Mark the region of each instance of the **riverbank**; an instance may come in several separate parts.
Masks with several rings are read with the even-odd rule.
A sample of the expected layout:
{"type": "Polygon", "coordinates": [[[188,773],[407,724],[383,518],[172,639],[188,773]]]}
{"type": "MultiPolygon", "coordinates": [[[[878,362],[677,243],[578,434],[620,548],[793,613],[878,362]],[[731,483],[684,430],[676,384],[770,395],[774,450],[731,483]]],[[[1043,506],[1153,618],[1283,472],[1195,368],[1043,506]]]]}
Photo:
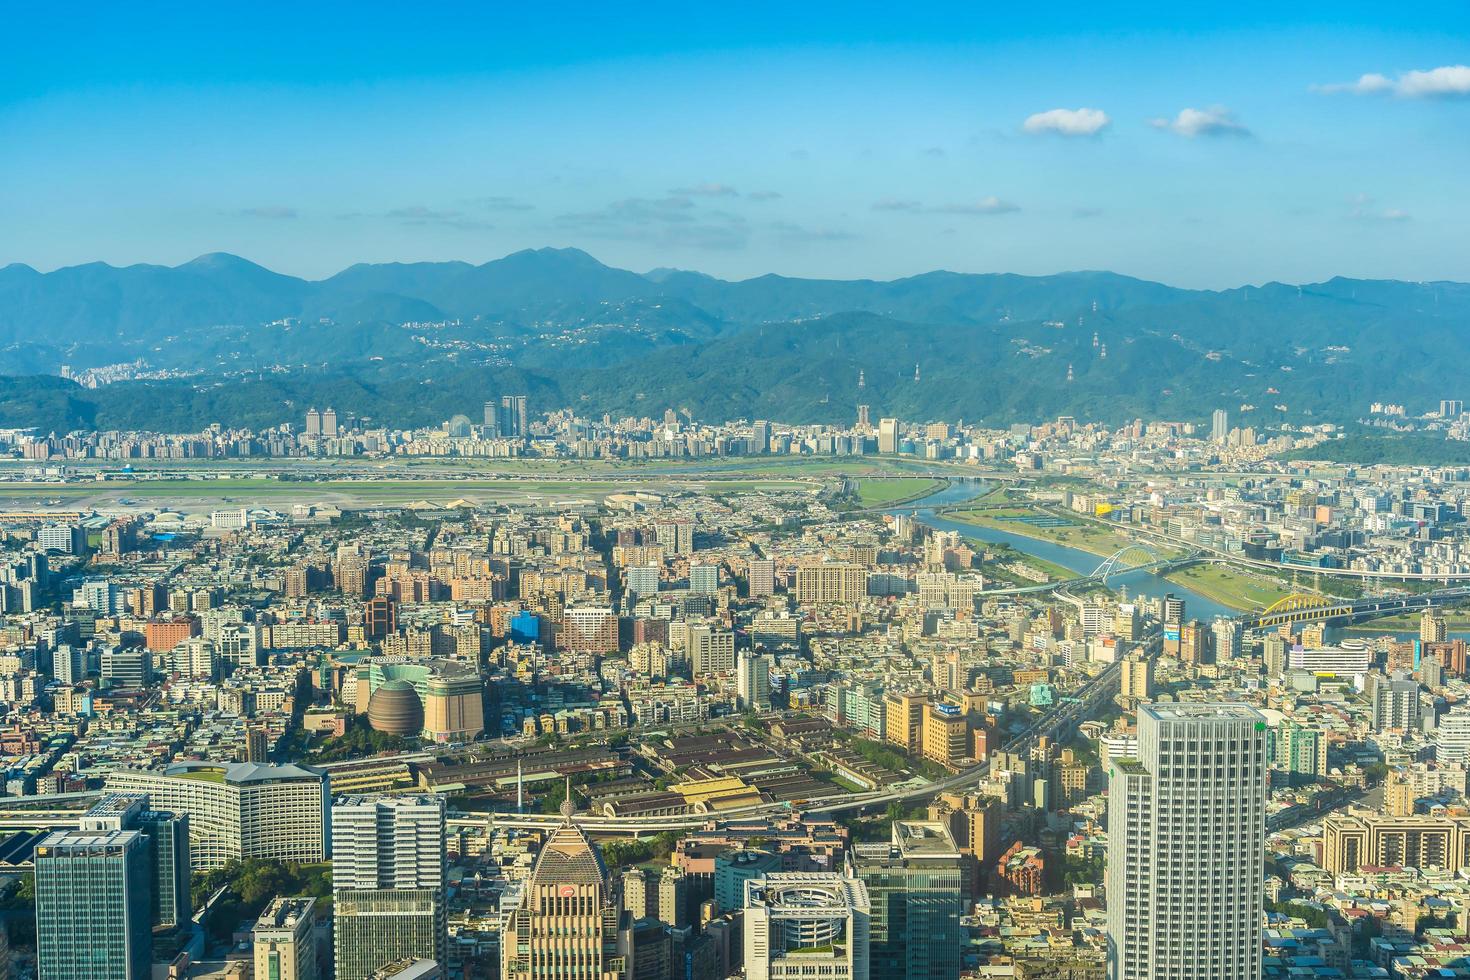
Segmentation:
{"type": "Polygon", "coordinates": [[[948,518],[1084,551],[1105,558],[1135,543],[1125,535],[1078,523],[1055,527],[1038,526],[1023,520],[1010,518],[1031,517],[1051,519],[1055,516],[1031,507],[1000,506],[986,509],[948,509],[943,514],[948,518]]]}

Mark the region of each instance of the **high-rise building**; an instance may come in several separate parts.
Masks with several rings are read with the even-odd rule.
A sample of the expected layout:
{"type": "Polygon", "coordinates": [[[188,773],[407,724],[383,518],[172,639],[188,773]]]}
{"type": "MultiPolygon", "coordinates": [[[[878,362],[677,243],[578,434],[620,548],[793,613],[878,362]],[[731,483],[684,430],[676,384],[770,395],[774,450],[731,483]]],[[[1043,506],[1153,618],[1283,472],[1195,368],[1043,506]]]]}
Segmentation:
{"type": "Polygon", "coordinates": [[[308,409],[305,418],[305,435],[309,437],[320,437],[322,434],[322,415],[314,406],[308,409]]]}
{"type": "Polygon", "coordinates": [[[489,431],[491,435],[499,435],[498,404],[494,401],[485,401],[483,409],[483,424],[489,431]]]}
{"type": "Polygon", "coordinates": [[[161,771],[119,770],[107,776],[106,787],[112,791],[147,794],[153,808],[189,816],[190,862],[194,871],[220,868],[230,861],[256,857],[283,861],[318,862],[327,858],[327,811],[330,799],[327,776],[322,771],[299,765],[264,765],[247,763],[179,762],[161,771]]]}
{"type": "Polygon", "coordinates": [[[338,417],[334,408],[328,407],[321,415],[321,433],[324,438],[336,438],[339,434],[338,417]]]}
{"type": "Polygon", "coordinates": [[[278,897],[273,900],[260,916],[252,929],[254,977],[258,980],[316,980],[319,974],[317,964],[315,930],[315,897],[278,897]]]}
{"type": "Polygon", "coordinates": [[[880,418],[878,430],[878,453],[883,454],[897,454],[899,445],[899,424],[896,418],[880,418]]]}
{"type": "Polygon", "coordinates": [[[1138,711],[1138,758],[1113,760],[1110,765],[1106,890],[1108,901],[1108,972],[1110,980],[1258,980],[1262,974],[1262,935],[1267,767],[1266,721],[1260,713],[1242,704],[1145,704],[1138,711]]]}
{"type": "Polygon", "coordinates": [[[1288,645],[1286,639],[1277,633],[1272,633],[1267,635],[1263,641],[1263,657],[1265,670],[1268,677],[1273,679],[1281,677],[1286,668],[1287,662],[1288,645]]]}
{"type": "Polygon", "coordinates": [[[1122,697],[1147,702],[1153,695],[1155,667],[1153,659],[1141,654],[1129,654],[1120,663],[1120,693],[1122,697]]]}
{"type": "Polygon", "coordinates": [[[688,632],[688,647],[693,676],[697,679],[716,675],[733,673],[736,665],[735,652],[735,637],[733,631],[717,628],[706,623],[690,625],[688,632]]]}
{"type": "Polygon", "coordinates": [[[1225,409],[1217,409],[1212,413],[1211,440],[1216,443],[1225,443],[1229,435],[1228,414],[1225,409]]]}
{"type": "Polygon", "coordinates": [[[770,448],[771,427],[768,421],[758,420],[752,424],[752,431],[749,452],[757,454],[766,454],[770,448]]]}
{"type": "Polygon", "coordinates": [[[1420,641],[1426,643],[1437,643],[1444,642],[1447,638],[1447,622],[1437,609],[1426,609],[1421,616],[1420,631],[1420,641]]]}
{"type": "Polygon", "coordinates": [[[529,435],[527,395],[503,395],[500,402],[499,423],[499,432],[502,436],[514,438],[523,438],[529,435]]]}
{"type": "Polygon", "coordinates": [[[1464,413],[1464,404],[1463,400],[1457,399],[1445,399],[1440,401],[1440,415],[1445,418],[1456,418],[1464,413]]]}
{"type": "Polygon", "coordinates": [[[537,858],[518,907],[507,915],[502,931],[502,980],[621,980],[626,971],[618,946],[618,909],[605,864],[591,840],[572,822],[573,806],[569,795],[562,808],[563,822],[548,838],[537,858]]]}
{"type": "Polygon", "coordinates": [[[747,980],[797,980],[806,976],[826,980],[866,980],[869,976],[869,898],[863,881],[828,872],[782,872],[746,882],[743,936],[743,956],[747,980]]]}
{"type": "Polygon", "coordinates": [[[150,919],[152,926],[165,929],[176,929],[188,922],[192,911],[189,841],[189,824],[187,815],[149,809],[149,797],[143,794],[107,793],[83,815],[78,828],[85,832],[101,832],[119,830],[137,830],[143,834],[148,846],[150,869],[150,919]]]}
{"type": "Polygon", "coordinates": [[[341,797],[333,803],[331,815],[335,961],[338,980],[361,980],[388,963],[405,958],[432,959],[444,964],[447,944],[445,809],[442,797],[422,795],[387,797],[341,797]]]}
{"type": "Polygon", "coordinates": [[[1371,721],[1374,731],[1407,731],[1419,727],[1419,683],[1399,670],[1392,677],[1376,672],[1368,675],[1366,686],[1371,705],[1371,721]]]}
{"type": "Polygon", "coordinates": [[[772,705],[771,688],[771,670],[774,664],[771,655],[742,650],[738,656],[736,675],[738,708],[745,711],[769,711],[772,705]]]}
{"type": "Polygon", "coordinates": [[[824,563],[799,566],[796,573],[796,596],[798,603],[818,605],[833,604],[852,604],[860,601],[867,595],[867,571],[860,564],[845,562],[824,562],[824,563]]]}
{"type": "Polygon", "coordinates": [[[1462,764],[1470,762],[1470,710],[1462,707],[1453,709],[1440,718],[1435,730],[1436,760],[1441,764],[1462,764]]]}
{"type": "Polygon", "coordinates": [[[719,592],[719,572],[720,566],[716,564],[697,564],[691,563],[689,570],[689,580],[690,592],[696,594],[713,595],[719,592]]]}
{"type": "Polygon", "coordinates": [[[51,832],[34,850],[37,969],[38,980],[147,980],[151,975],[152,944],[149,845],[139,830],[97,830],[51,832]]]}
{"type": "Polygon", "coordinates": [[[866,886],[870,907],[869,976],[874,980],[956,980],[961,973],[963,940],[959,920],[964,911],[965,870],[959,848],[944,823],[927,821],[894,821],[891,843],[854,844],[851,859],[852,874],[866,886]]]}
{"type": "Polygon", "coordinates": [[[775,564],[773,560],[767,559],[754,559],[749,562],[748,569],[748,585],[750,598],[772,595],[775,591],[775,564]]]}
{"type": "Polygon", "coordinates": [[[1238,621],[1225,617],[1218,617],[1213,621],[1212,628],[1216,663],[1227,663],[1238,659],[1242,656],[1243,634],[1243,627],[1238,621]]]}
{"type": "Polygon", "coordinates": [[[626,590],[635,602],[640,598],[656,595],[659,590],[660,578],[660,567],[656,565],[630,566],[625,570],[626,590]]]}

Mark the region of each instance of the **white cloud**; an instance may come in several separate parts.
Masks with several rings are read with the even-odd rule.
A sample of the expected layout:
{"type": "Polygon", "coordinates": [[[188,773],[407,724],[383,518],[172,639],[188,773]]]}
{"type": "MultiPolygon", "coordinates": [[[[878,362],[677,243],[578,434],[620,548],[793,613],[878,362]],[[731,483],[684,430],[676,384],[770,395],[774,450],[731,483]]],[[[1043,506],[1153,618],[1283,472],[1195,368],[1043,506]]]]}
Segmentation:
{"type": "Polygon", "coordinates": [[[1350,83],[1336,83],[1314,86],[1314,90],[1327,94],[1346,93],[1363,95],[1392,94],[1405,98],[1441,98],[1470,97],[1470,65],[1453,65],[1424,70],[1416,70],[1402,73],[1396,79],[1377,73],[1367,73],[1350,83]]]}
{"type": "Polygon", "coordinates": [[[1051,133],[1066,136],[1095,136],[1110,125],[1111,121],[1107,114],[1100,109],[1088,108],[1069,109],[1059,108],[1030,115],[1023,124],[1023,128],[1027,133],[1038,134],[1051,133]]]}
{"type": "Polygon", "coordinates": [[[991,215],[1015,212],[1019,210],[1019,206],[994,196],[989,196],[972,203],[951,204],[937,207],[930,209],[935,213],[962,215],[991,215]]]}
{"type": "Polygon", "coordinates": [[[872,210],[879,211],[918,211],[923,209],[920,202],[906,199],[890,198],[884,198],[875,202],[872,206],[872,210]]]}
{"type": "Polygon", "coordinates": [[[1412,220],[1412,214],[1400,208],[1378,208],[1373,198],[1366,194],[1358,194],[1352,198],[1352,208],[1348,214],[1352,219],[1377,222],[1404,222],[1412,220]]]}
{"type": "Polygon", "coordinates": [[[1150,120],[1150,125],[1158,129],[1166,130],[1191,139],[1203,136],[1250,136],[1250,130],[1236,120],[1233,113],[1223,106],[1214,106],[1207,109],[1186,108],[1181,110],[1174,119],[1158,118],[1150,120]]]}

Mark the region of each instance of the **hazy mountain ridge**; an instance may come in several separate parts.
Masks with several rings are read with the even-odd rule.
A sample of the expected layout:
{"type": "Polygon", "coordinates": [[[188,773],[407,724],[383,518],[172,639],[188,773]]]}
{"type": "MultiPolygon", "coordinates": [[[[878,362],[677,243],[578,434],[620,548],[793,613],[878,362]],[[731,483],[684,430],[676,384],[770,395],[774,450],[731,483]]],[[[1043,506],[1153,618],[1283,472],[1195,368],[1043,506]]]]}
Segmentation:
{"type": "Polygon", "coordinates": [[[90,391],[56,380],[0,378],[0,425],[194,428],[206,424],[271,424],[298,415],[296,402],[315,401],[405,425],[438,421],[510,386],[531,393],[541,407],[656,414],[672,404],[711,419],[764,416],[801,421],[845,421],[860,398],[877,414],[1004,421],[1067,413],[1091,417],[1196,416],[1222,406],[1248,420],[1251,412],[1354,417],[1372,400],[1428,401],[1463,396],[1455,367],[1470,362],[1470,285],[1341,279],[1301,286],[1276,283],[1221,291],[1187,290],[1106,272],[1074,272],[1042,277],[934,272],[892,281],[799,279],[770,275],[732,283],[694,272],[661,268],[646,275],[608,267],[578,249],[527,250],[478,266],[460,262],[357,265],[318,282],[282,275],[235,256],[215,253],[176,267],[90,264],[43,274],[22,265],[0,269],[0,373],[52,374],[63,361],[80,367],[139,359],[204,375],[187,381],[122,383],[90,391]],[[257,377],[270,364],[294,368],[257,377]]]}

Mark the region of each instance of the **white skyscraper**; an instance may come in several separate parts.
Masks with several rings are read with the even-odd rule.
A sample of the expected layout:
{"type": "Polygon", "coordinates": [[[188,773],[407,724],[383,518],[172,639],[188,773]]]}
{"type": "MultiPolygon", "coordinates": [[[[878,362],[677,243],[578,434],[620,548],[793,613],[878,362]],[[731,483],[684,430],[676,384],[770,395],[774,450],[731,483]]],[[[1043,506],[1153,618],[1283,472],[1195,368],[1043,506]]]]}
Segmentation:
{"type": "Polygon", "coordinates": [[[1222,409],[1216,409],[1212,415],[1211,437],[1214,442],[1221,443],[1225,442],[1228,436],[1228,413],[1222,409]]]}
{"type": "Polygon", "coordinates": [[[1462,764],[1470,760],[1470,710],[1459,708],[1447,713],[1440,719],[1435,733],[1436,759],[1440,764],[1462,764]]]}
{"type": "Polygon", "coordinates": [[[397,797],[352,796],[335,800],[331,812],[335,952],[338,980],[367,977],[386,964],[410,957],[445,962],[447,923],[445,902],[446,862],[444,801],[438,796],[418,795],[397,797]]]}
{"type": "Polygon", "coordinates": [[[818,977],[824,980],[869,980],[869,897],[864,881],[829,872],[780,872],[746,882],[743,937],[745,976],[750,980],[799,980],[818,977]]]}
{"type": "Polygon", "coordinates": [[[1109,840],[1106,879],[1109,934],[1108,973],[1110,980],[1258,980],[1262,974],[1262,925],[1264,890],[1265,809],[1267,793],[1267,727],[1264,717],[1248,706],[1228,704],[1146,704],[1138,710],[1138,758],[1113,760],[1110,769],[1108,820],[1109,840]]]}
{"type": "Polygon", "coordinates": [[[771,671],[773,659],[770,655],[741,650],[737,663],[737,697],[740,710],[757,711],[769,710],[772,706],[771,691],[771,671]]]}

